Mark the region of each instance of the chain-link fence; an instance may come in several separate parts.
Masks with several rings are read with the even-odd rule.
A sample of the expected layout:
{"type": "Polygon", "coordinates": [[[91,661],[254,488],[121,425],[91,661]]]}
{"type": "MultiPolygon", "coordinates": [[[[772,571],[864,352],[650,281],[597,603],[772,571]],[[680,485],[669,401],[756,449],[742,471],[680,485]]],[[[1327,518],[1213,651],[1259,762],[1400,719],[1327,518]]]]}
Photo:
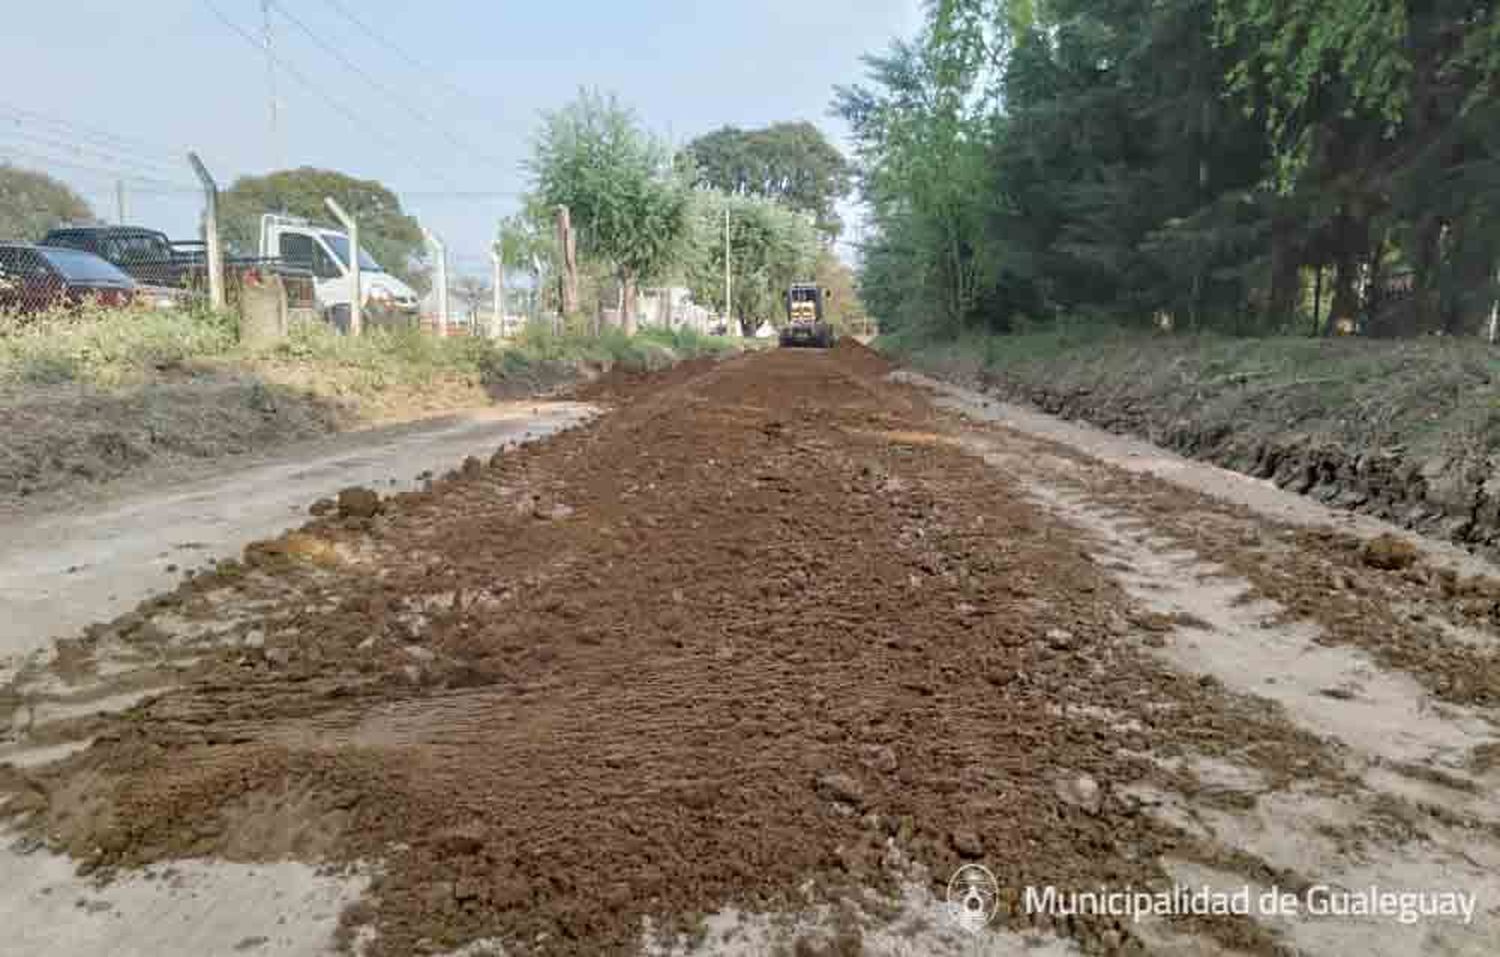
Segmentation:
{"type": "Polygon", "coordinates": [[[25,317],[97,303],[109,307],[187,308],[218,303],[240,313],[247,289],[258,303],[269,285],[285,303],[281,328],[299,320],[323,321],[339,330],[418,327],[440,334],[504,335],[522,325],[525,289],[497,296],[489,249],[464,249],[440,259],[441,239],[421,228],[392,194],[370,195],[341,183],[280,185],[218,190],[207,170],[179,158],[177,179],[142,182],[107,179],[105,173],[56,167],[46,161],[13,166],[0,139],[0,312],[25,317]],[[347,222],[327,204],[324,188],[341,196],[349,214],[347,222]],[[86,175],[100,179],[92,188],[86,175]]]}
{"type": "MultiPolygon", "coordinates": [[[[184,264],[189,257],[175,248],[164,230],[183,223],[191,233],[201,214],[203,195],[179,164],[181,180],[169,181],[165,159],[152,176],[114,175],[102,168],[84,164],[87,141],[57,139],[56,150],[62,153],[71,144],[78,152],[70,161],[21,153],[12,158],[12,143],[0,141],[0,312],[29,315],[97,302],[112,306],[134,302],[176,304],[192,298],[184,264]],[[126,228],[138,218],[154,225],[148,229],[126,228]]],[[[22,135],[31,128],[24,125],[10,135],[22,135]]]]}

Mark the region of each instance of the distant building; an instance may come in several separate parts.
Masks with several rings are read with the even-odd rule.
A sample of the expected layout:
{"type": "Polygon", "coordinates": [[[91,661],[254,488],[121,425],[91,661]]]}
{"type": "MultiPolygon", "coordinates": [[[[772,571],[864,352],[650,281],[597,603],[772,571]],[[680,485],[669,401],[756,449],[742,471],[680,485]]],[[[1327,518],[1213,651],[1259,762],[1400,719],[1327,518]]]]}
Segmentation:
{"type": "Polygon", "coordinates": [[[712,311],[693,302],[691,291],[684,287],[660,287],[642,290],[637,298],[636,313],[638,324],[643,327],[655,327],[671,329],[691,329],[700,333],[708,333],[717,318],[712,311]]]}

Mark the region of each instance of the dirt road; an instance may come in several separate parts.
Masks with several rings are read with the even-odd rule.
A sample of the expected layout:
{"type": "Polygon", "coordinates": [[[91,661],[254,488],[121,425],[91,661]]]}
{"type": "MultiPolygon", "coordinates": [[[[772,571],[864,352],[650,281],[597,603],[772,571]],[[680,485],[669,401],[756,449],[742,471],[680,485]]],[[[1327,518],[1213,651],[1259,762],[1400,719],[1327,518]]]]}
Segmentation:
{"type": "Polygon", "coordinates": [[[305,521],[308,504],[350,485],[368,485],[389,492],[418,487],[420,473],[454,468],[470,453],[547,434],[582,421],[592,410],[576,402],[506,402],[482,409],[308,442],[272,456],[237,464],[227,476],[222,466],[202,466],[197,476],[166,473],[135,481],[106,501],[55,504],[41,513],[0,517],[0,676],[10,662],[95,621],[112,619],[152,594],[175,585],[183,571],[238,552],[245,542],[280,533],[305,521]]]}
{"type": "MultiPolygon", "coordinates": [[[[32,756],[0,777],[24,861],[67,853],[98,887],[101,917],[70,915],[33,889],[0,900],[0,912],[39,915],[27,954],[81,940],[86,920],[143,925],[123,891],[186,860],[321,865],[323,908],[343,907],[336,933],[305,905],[315,890],[304,886],[273,927],[224,926],[181,953],[313,953],[326,946],[375,955],[525,953],[937,954],[1010,953],[1492,954],[1500,950],[1500,672],[1495,581],[1452,571],[1440,556],[1275,517],[1091,455],[979,398],[893,382],[879,358],[853,345],[831,352],[778,352],[682,366],[648,380],[604,380],[588,398],[617,409],[583,427],[470,466],[430,489],[389,497],[376,516],[326,516],[34,661],[7,688],[11,744],[32,756]],[[1243,892],[1252,913],[1197,913],[1175,897],[1168,916],[1064,912],[1069,892],[1170,890],[1243,892]],[[963,863],[983,864],[996,878],[998,914],[973,938],[942,908],[950,876],[963,863]],[[112,717],[57,706],[77,694],[135,702],[112,717]]],[[[224,902],[210,886],[199,899],[221,921],[224,902]]]]}

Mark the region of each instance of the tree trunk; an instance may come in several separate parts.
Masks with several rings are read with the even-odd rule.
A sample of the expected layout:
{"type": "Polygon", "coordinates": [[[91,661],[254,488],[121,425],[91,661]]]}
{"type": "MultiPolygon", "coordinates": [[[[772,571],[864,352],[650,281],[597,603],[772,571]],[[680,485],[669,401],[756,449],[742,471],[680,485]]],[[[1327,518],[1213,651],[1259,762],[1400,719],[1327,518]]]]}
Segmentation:
{"type": "Polygon", "coordinates": [[[1271,233],[1271,283],[1264,325],[1269,329],[1281,328],[1294,313],[1300,290],[1300,260],[1294,221],[1284,216],[1273,217],[1271,233]]]}
{"type": "Polygon", "coordinates": [[[1359,310],[1359,300],[1357,288],[1357,278],[1359,267],[1359,258],[1346,250],[1339,250],[1335,256],[1332,299],[1329,314],[1329,321],[1326,331],[1331,334],[1337,332],[1350,333],[1356,330],[1359,310]]]}
{"type": "Polygon", "coordinates": [[[1319,334],[1321,327],[1321,311],[1324,268],[1320,263],[1316,268],[1313,309],[1312,314],[1312,334],[1315,338],[1319,334]]]}
{"type": "Polygon", "coordinates": [[[1368,225],[1345,215],[1340,217],[1334,242],[1334,268],[1333,291],[1327,331],[1350,333],[1357,331],[1361,307],[1358,279],[1368,243],[1367,239],[1368,225]]]}
{"type": "Polygon", "coordinates": [[[1441,248],[1440,243],[1443,232],[1442,220],[1436,216],[1430,216],[1421,223],[1417,230],[1413,253],[1414,281],[1414,308],[1420,327],[1425,328],[1442,327],[1442,311],[1440,301],[1441,248]]]}

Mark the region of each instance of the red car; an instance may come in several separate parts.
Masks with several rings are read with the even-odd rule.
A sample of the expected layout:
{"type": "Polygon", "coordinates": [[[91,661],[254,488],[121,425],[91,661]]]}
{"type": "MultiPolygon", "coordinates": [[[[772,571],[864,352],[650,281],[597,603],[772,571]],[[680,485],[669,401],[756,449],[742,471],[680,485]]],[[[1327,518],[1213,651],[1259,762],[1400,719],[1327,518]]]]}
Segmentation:
{"type": "Polygon", "coordinates": [[[113,265],[94,254],[74,249],[14,243],[0,243],[0,312],[27,314],[58,308],[76,307],[90,301],[106,305],[126,305],[136,300],[139,287],[132,278],[113,265]]]}

